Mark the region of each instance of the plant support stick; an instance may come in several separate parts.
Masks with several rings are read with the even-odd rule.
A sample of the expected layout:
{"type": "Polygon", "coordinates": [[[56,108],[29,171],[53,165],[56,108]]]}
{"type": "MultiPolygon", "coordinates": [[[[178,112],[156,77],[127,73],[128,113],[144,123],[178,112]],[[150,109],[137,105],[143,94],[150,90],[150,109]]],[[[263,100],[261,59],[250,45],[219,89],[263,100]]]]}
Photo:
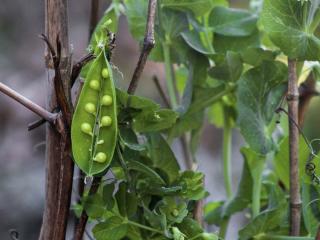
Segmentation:
{"type": "Polygon", "coordinates": [[[294,122],[298,123],[298,113],[299,95],[297,78],[296,71],[296,61],[289,59],[288,62],[288,92],[287,99],[288,103],[289,123],[289,150],[290,172],[290,236],[299,236],[300,232],[301,206],[301,201],[299,179],[299,161],[298,157],[299,151],[298,147],[299,145],[299,129],[295,126],[294,122]]]}

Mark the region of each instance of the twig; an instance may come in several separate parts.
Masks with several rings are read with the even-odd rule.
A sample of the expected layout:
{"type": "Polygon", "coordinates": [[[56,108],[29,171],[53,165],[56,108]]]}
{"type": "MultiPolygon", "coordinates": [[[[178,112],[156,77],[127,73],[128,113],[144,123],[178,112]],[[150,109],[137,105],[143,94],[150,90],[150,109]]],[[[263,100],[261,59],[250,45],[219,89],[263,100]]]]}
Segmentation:
{"type": "Polygon", "coordinates": [[[158,91],[160,95],[160,96],[164,102],[166,107],[171,108],[171,105],[161,85],[158,78],[156,77],[158,76],[153,76],[153,78],[152,78],[158,91]]]}
{"type": "Polygon", "coordinates": [[[56,95],[56,97],[59,107],[60,108],[68,128],[69,127],[71,126],[72,114],[72,106],[67,99],[63,84],[63,82],[60,70],[61,50],[61,44],[59,39],[59,35],[57,35],[56,42],[57,51],[55,51],[51,43],[50,43],[48,37],[41,33],[40,38],[45,41],[48,47],[53,63],[55,73],[54,78],[54,87],[56,95]]]}
{"type": "Polygon", "coordinates": [[[288,59],[288,93],[287,97],[288,105],[288,114],[292,120],[292,122],[289,118],[289,150],[290,172],[290,236],[299,236],[300,232],[301,210],[301,198],[300,194],[299,173],[299,158],[298,160],[299,152],[298,148],[299,144],[299,130],[293,122],[298,122],[298,114],[299,96],[296,67],[296,61],[288,59]]]}
{"type": "Polygon", "coordinates": [[[77,63],[73,65],[72,69],[71,80],[71,87],[73,86],[81,71],[84,66],[89,62],[95,58],[95,56],[91,53],[89,53],[78,61],[77,63]]]}
{"type": "Polygon", "coordinates": [[[89,33],[89,41],[94,31],[96,26],[97,26],[99,19],[99,0],[91,0],[91,11],[90,16],[89,33]]]}
{"type": "Polygon", "coordinates": [[[319,225],[317,232],[317,234],[315,240],[320,240],[320,227],[319,225]]]}
{"type": "MultiPolygon", "coordinates": [[[[85,230],[86,224],[88,220],[88,216],[84,210],[83,210],[80,217],[79,221],[76,227],[75,232],[74,240],[82,240],[85,230]]],[[[94,177],[89,192],[89,196],[95,194],[97,191],[100,185],[101,179],[103,178],[99,177],[94,177]]]]}
{"type": "Polygon", "coordinates": [[[45,123],[46,121],[46,120],[42,118],[38,120],[36,120],[36,121],[29,124],[28,127],[28,131],[34,130],[34,129],[39,127],[45,123]]]}
{"type": "Polygon", "coordinates": [[[50,112],[18,93],[4,84],[0,82],[0,91],[11,98],[18,102],[33,112],[47,121],[51,123],[54,123],[56,120],[58,116],[58,114],[55,114],[50,112]]]}
{"type": "Polygon", "coordinates": [[[127,91],[129,94],[133,94],[136,90],[137,86],[146,63],[148,56],[153,48],[155,44],[154,31],[154,26],[155,16],[157,4],[157,0],[149,0],[148,13],[147,21],[145,39],[144,37],[143,47],[136,67],[132,78],[127,91]]]}

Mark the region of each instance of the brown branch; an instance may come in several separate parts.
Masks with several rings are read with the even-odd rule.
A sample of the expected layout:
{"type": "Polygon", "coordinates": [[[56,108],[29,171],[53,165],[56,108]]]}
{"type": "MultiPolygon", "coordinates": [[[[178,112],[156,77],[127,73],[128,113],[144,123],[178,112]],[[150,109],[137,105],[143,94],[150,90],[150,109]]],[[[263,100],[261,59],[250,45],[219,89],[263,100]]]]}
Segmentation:
{"type": "Polygon", "coordinates": [[[46,121],[46,120],[42,118],[33,122],[28,125],[28,131],[34,130],[35,129],[43,125],[46,121]]]}
{"type": "Polygon", "coordinates": [[[98,23],[99,19],[99,0],[91,0],[91,11],[90,16],[89,33],[89,41],[98,23]]]}
{"type": "Polygon", "coordinates": [[[53,123],[55,122],[57,118],[57,114],[52,113],[23,96],[15,91],[4,84],[0,82],[0,91],[11,98],[18,102],[33,112],[47,121],[51,123],[53,123]]]}
{"type": "Polygon", "coordinates": [[[320,227],[319,225],[317,232],[317,234],[315,240],[320,240],[320,227]]]}
{"type": "Polygon", "coordinates": [[[73,86],[81,71],[84,66],[89,62],[95,58],[95,56],[91,53],[89,53],[78,61],[77,63],[73,65],[72,69],[71,80],[71,86],[73,86]]]}
{"type": "Polygon", "coordinates": [[[164,103],[167,108],[171,108],[171,106],[170,102],[165,93],[165,92],[162,87],[160,83],[158,78],[156,76],[152,76],[154,77],[152,78],[159,93],[164,103]]]}
{"type": "MultiPolygon", "coordinates": [[[[88,216],[84,210],[83,210],[78,223],[76,226],[75,233],[73,240],[82,240],[84,232],[85,232],[86,224],[88,220],[88,216]]],[[[102,177],[94,177],[89,192],[89,196],[94,195],[97,191],[100,185],[102,177]]]]}
{"type": "Polygon", "coordinates": [[[298,82],[296,68],[296,60],[288,60],[288,93],[287,97],[288,105],[288,114],[292,120],[292,122],[289,118],[289,150],[290,172],[290,236],[299,236],[300,232],[301,210],[301,198],[300,194],[299,173],[299,148],[298,150],[299,142],[299,129],[295,126],[294,122],[298,123],[298,111],[299,99],[298,82]]]}
{"type": "Polygon", "coordinates": [[[57,35],[56,40],[56,45],[57,51],[55,51],[51,43],[50,43],[48,38],[43,34],[39,36],[41,37],[41,39],[45,41],[48,47],[53,63],[53,65],[55,73],[53,83],[54,81],[54,86],[56,97],[57,102],[59,107],[60,108],[68,128],[71,126],[72,116],[72,104],[69,103],[72,101],[68,101],[65,90],[61,73],[60,65],[61,57],[61,43],[59,39],[59,35],[57,35]]]}
{"type": "Polygon", "coordinates": [[[154,26],[155,16],[156,12],[157,0],[149,0],[148,13],[146,29],[146,33],[145,36],[141,53],[139,59],[127,91],[130,94],[134,94],[138,85],[138,83],[140,79],[148,57],[155,44],[154,31],[154,26]]]}
{"type": "Polygon", "coordinates": [[[45,0],[46,6],[45,22],[47,38],[42,38],[47,42],[46,61],[46,66],[50,68],[54,67],[54,79],[48,79],[48,89],[47,108],[51,110],[56,109],[62,110],[57,121],[57,126],[48,125],[46,133],[46,184],[45,205],[42,224],[39,239],[42,240],[52,239],[57,240],[65,240],[69,214],[73,177],[73,172],[74,164],[71,158],[71,140],[69,128],[71,123],[72,109],[70,89],[71,67],[71,57],[69,49],[68,30],[68,13],[67,0],[45,0]],[[55,48],[50,44],[55,42],[55,48]]]}

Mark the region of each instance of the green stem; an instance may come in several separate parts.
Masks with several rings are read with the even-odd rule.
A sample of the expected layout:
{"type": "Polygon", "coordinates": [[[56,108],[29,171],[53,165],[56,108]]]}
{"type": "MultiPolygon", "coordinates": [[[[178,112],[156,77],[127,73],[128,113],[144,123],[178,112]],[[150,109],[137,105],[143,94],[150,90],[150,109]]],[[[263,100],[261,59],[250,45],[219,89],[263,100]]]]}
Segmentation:
{"type": "Polygon", "coordinates": [[[170,45],[166,42],[162,44],[163,48],[164,59],[165,65],[165,69],[167,86],[170,100],[170,102],[173,108],[176,108],[177,106],[177,100],[175,92],[174,82],[172,76],[172,72],[170,54],[170,45]]]}
{"type": "Polygon", "coordinates": [[[143,225],[129,220],[127,220],[127,223],[133,226],[135,226],[139,228],[144,229],[148,231],[155,232],[163,235],[163,232],[159,230],[143,225]]]}
{"type": "MultiPolygon", "coordinates": [[[[225,113],[225,124],[223,132],[223,165],[224,181],[226,192],[227,198],[229,201],[232,197],[232,187],[231,168],[231,159],[232,139],[232,128],[229,121],[228,117],[226,115],[226,111],[225,113]]],[[[220,227],[219,236],[223,239],[225,238],[227,231],[229,223],[230,218],[224,218],[222,222],[220,227]]]]}
{"type": "Polygon", "coordinates": [[[295,240],[314,240],[314,238],[310,237],[295,237],[289,236],[291,237],[286,236],[274,235],[266,234],[265,234],[258,236],[254,237],[255,240],[288,240],[286,239],[295,240]]]}
{"type": "Polygon", "coordinates": [[[223,165],[224,181],[226,192],[226,193],[228,200],[232,197],[232,188],[231,169],[231,157],[232,137],[232,129],[227,119],[225,119],[226,124],[223,131],[223,165]]]}
{"type": "Polygon", "coordinates": [[[258,163],[256,173],[254,174],[258,175],[254,177],[255,180],[253,184],[252,201],[252,217],[254,218],[259,215],[260,211],[260,204],[261,192],[262,180],[262,176],[264,165],[264,160],[263,163],[258,163]]]}

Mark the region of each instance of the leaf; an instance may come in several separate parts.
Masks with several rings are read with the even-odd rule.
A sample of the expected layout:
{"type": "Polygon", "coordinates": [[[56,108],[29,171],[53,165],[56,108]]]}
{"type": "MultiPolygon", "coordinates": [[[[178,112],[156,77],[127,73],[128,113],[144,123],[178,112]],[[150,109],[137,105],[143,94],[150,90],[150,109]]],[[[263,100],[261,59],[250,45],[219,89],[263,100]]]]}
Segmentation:
{"type": "Polygon", "coordinates": [[[114,203],[115,203],[113,195],[115,187],[113,183],[111,183],[103,186],[103,190],[102,197],[105,204],[108,210],[110,210],[114,207],[114,203]]]}
{"type": "Polygon", "coordinates": [[[126,9],[126,15],[128,20],[130,31],[133,37],[138,40],[142,40],[145,32],[146,20],[148,6],[148,2],[144,0],[124,0],[125,5],[126,9]]]}
{"type": "Polygon", "coordinates": [[[135,109],[152,109],[152,110],[161,108],[160,107],[160,105],[156,103],[149,99],[139,96],[134,95],[130,95],[124,91],[120,90],[121,89],[116,89],[116,92],[118,103],[120,103],[122,106],[135,109]]]}
{"type": "Polygon", "coordinates": [[[256,217],[247,225],[239,231],[240,240],[248,240],[253,238],[257,235],[261,235],[268,232],[273,230],[281,225],[284,221],[287,216],[287,204],[286,200],[285,195],[279,187],[275,185],[269,184],[268,187],[269,201],[269,205],[267,209],[261,213],[256,217]]]}
{"type": "Polygon", "coordinates": [[[175,123],[178,116],[179,115],[175,112],[169,109],[160,109],[155,111],[153,110],[146,110],[136,115],[133,120],[133,127],[136,132],[152,132],[164,130],[170,128],[175,123]]]}
{"type": "Polygon", "coordinates": [[[240,53],[236,53],[228,51],[226,54],[224,62],[213,67],[209,70],[209,75],[213,78],[224,81],[229,82],[233,82],[237,81],[240,77],[242,73],[243,69],[243,65],[240,53]]]}
{"type": "Polygon", "coordinates": [[[209,49],[202,41],[200,34],[195,30],[189,30],[181,33],[181,34],[183,38],[190,47],[199,52],[207,55],[214,54],[214,50],[209,49]]]}
{"type": "Polygon", "coordinates": [[[274,113],[285,91],[286,87],[284,84],[287,78],[287,68],[283,63],[277,62],[263,62],[261,66],[256,67],[249,70],[241,77],[238,83],[237,95],[238,103],[237,101],[238,117],[238,122],[242,135],[253,150],[261,154],[267,154],[273,147],[273,141],[271,135],[268,130],[269,125],[275,113],[274,113]]]}
{"type": "Polygon", "coordinates": [[[227,1],[223,0],[162,0],[161,2],[161,6],[175,9],[179,10],[184,11],[188,10],[193,12],[196,16],[201,16],[211,11],[212,8],[218,5],[228,5],[227,1]]]}
{"type": "Polygon", "coordinates": [[[248,11],[244,10],[230,8],[222,7],[215,7],[210,14],[209,22],[211,27],[212,27],[214,32],[225,36],[242,37],[251,35],[255,31],[257,19],[258,17],[248,11]]]}
{"type": "Polygon", "coordinates": [[[159,174],[157,173],[152,169],[146,165],[140,162],[131,160],[129,162],[128,160],[127,166],[129,170],[134,170],[143,173],[147,176],[154,180],[156,182],[162,184],[160,185],[164,185],[166,184],[159,174]]]}
{"type": "Polygon", "coordinates": [[[94,194],[95,195],[85,197],[83,201],[83,207],[86,212],[86,213],[90,218],[94,218],[94,219],[102,217],[104,213],[105,209],[105,204],[103,200],[102,195],[98,193],[94,194]]]}
{"type": "Polygon", "coordinates": [[[153,133],[155,134],[150,134],[148,135],[149,143],[149,149],[153,167],[157,169],[159,169],[168,177],[169,183],[171,183],[178,178],[179,174],[180,167],[179,166],[176,158],[170,147],[163,137],[159,134],[153,133]]]}
{"type": "Polygon", "coordinates": [[[93,234],[96,240],[120,240],[124,237],[126,236],[128,229],[128,225],[123,223],[122,219],[118,217],[112,217],[110,218],[104,222],[97,224],[93,229],[93,234]]]}
{"type": "MultiPolygon", "coordinates": [[[[289,170],[288,172],[289,166],[289,141],[288,137],[286,137],[280,142],[279,147],[279,151],[277,151],[273,160],[274,168],[274,170],[277,175],[277,176],[287,189],[289,189],[289,170]]],[[[303,138],[304,137],[300,137],[299,142],[299,164],[300,180],[305,179],[310,177],[305,174],[305,166],[306,162],[308,159],[310,151],[303,138]]]]}
{"type": "Polygon", "coordinates": [[[196,201],[204,198],[208,196],[208,192],[205,191],[204,186],[204,174],[200,172],[188,171],[184,171],[181,175],[178,181],[178,184],[182,186],[181,196],[187,199],[194,200],[196,201]]]}
{"type": "Polygon", "coordinates": [[[240,52],[241,52],[251,47],[260,47],[260,35],[258,29],[255,29],[252,34],[248,36],[240,37],[226,36],[218,34],[215,34],[214,39],[214,47],[216,52],[219,53],[226,53],[227,51],[240,52]]]}
{"type": "Polygon", "coordinates": [[[319,22],[319,11],[318,7],[320,3],[317,1],[312,0],[302,4],[300,1],[294,0],[265,0],[261,17],[261,22],[265,30],[273,43],[277,46],[290,58],[302,60],[319,60],[320,56],[320,41],[313,33],[319,22]]]}
{"type": "Polygon", "coordinates": [[[123,183],[120,183],[119,188],[116,194],[115,193],[115,198],[117,202],[118,210],[119,208],[119,213],[124,217],[131,217],[136,213],[137,207],[137,196],[132,192],[128,192],[127,190],[127,186],[125,182],[121,182],[123,183]]]}
{"type": "Polygon", "coordinates": [[[314,185],[302,182],[302,210],[303,218],[306,228],[307,229],[309,234],[314,237],[316,236],[319,225],[320,219],[320,203],[319,205],[320,197],[320,193],[318,188],[319,187],[314,185]]]}
{"type": "Polygon", "coordinates": [[[160,213],[161,213],[165,215],[168,222],[168,223],[172,224],[177,223],[181,223],[183,220],[188,214],[187,205],[185,202],[177,203],[174,197],[164,197],[160,204],[159,209],[160,213]]]}
{"type": "Polygon", "coordinates": [[[261,65],[263,61],[270,61],[274,60],[278,53],[277,52],[273,52],[269,50],[265,50],[261,48],[250,47],[245,50],[241,52],[241,57],[243,61],[244,62],[249,64],[253,66],[257,66],[261,65]]]}

